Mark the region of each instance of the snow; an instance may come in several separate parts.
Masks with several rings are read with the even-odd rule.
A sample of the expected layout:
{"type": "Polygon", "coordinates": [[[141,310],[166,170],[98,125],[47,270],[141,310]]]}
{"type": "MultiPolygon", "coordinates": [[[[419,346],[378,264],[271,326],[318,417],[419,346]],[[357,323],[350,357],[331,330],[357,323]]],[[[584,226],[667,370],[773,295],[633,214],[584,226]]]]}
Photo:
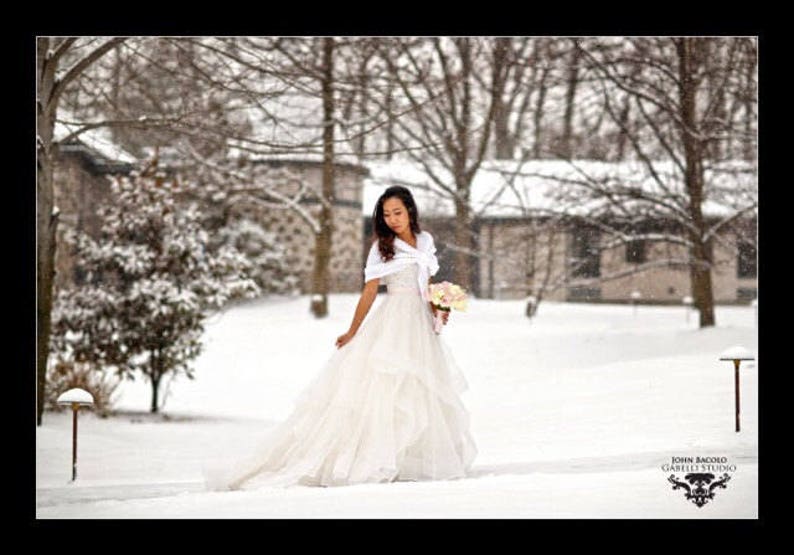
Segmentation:
{"type": "Polygon", "coordinates": [[[741,360],[754,360],[755,357],[753,355],[748,349],[740,345],[730,347],[721,353],[720,359],[741,360]]]}
{"type": "Polygon", "coordinates": [[[73,388],[60,395],[57,400],[58,403],[69,404],[75,403],[87,405],[93,405],[94,401],[93,397],[89,392],[79,388],[73,388]]]}
{"type": "Polygon", "coordinates": [[[741,433],[734,430],[734,371],[718,357],[731,345],[757,351],[757,333],[752,306],[716,306],[717,327],[698,329],[695,317],[687,320],[685,306],[639,306],[542,302],[531,322],[524,315],[524,302],[470,298],[468,312],[453,312],[443,332],[470,384],[462,399],[471,413],[472,432],[479,451],[471,476],[461,480],[361,485],[337,488],[298,487],[240,492],[202,492],[201,467],[206,461],[225,461],[247,452],[277,422],[288,416],[295,398],[333,352],[335,338],[347,328],[359,295],[331,294],[328,318],[314,319],[309,312],[310,296],[277,296],[240,303],[206,322],[205,349],[196,362],[195,381],[182,377],[160,384],[167,417],[149,415],[150,386],[141,380],[120,385],[117,417],[102,419],[90,410],[80,416],[77,481],[71,481],[71,411],[45,414],[37,433],[37,518],[297,518],[758,518],[758,368],[756,360],[741,365],[741,433]],[[662,467],[678,456],[724,456],[737,467],[725,489],[718,489],[714,499],[700,509],[671,486],[662,467]]]}
{"type": "MultiPolygon", "coordinates": [[[[88,147],[94,150],[109,160],[113,161],[134,164],[138,159],[118,145],[113,141],[110,129],[106,127],[100,127],[86,131],[78,136],[78,140],[88,147]]],[[[60,108],[58,114],[58,120],[56,120],[53,137],[55,141],[60,141],[64,139],[74,132],[79,130],[82,126],[72,123],[64,123],[67,121],[76,121],[70,111],[60,108]]],[[[84,122],[85,125],[91,122],[84,122]]]]}

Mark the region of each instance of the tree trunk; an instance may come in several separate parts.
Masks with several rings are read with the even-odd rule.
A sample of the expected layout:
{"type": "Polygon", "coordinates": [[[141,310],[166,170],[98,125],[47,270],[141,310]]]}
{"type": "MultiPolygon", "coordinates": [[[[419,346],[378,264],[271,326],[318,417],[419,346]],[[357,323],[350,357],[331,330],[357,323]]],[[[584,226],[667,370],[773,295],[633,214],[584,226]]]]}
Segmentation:
{"type": "Polygon", "coordinates": [[[36,38],[37,58],[36,76],[37,142],[37,197],[36,201],[37,211],[36,229],[37,235],[37,425],[41,425],[44,406],[44,397],[51,326],[51,314],[55,273],[56,237],[58,217],[55,205],[53,179],[56,148],[53,144],[54,128],[59,98],[65,86],[93,62],[126,38],[112,38],[91,52],[73,66],[59,82],[55,78],[58,60],[76,39],[70,37],[61,40],[57,44],[49,37],[36,38]]]}
{"type": "MultiPolygon", "coordinates": [[[[706,85],[708,89],[707,98],[712,99],[714,107],[709,117],[710,122],[705,123],[703,127],[706,135],[713,135],[720,134],[720,129],[728,119],[728,110],[725,89],[722,82],[723,74],[729,70],[716,71],[708,67],[706,85]]],[[[704,46],[707,50],[704,57],[704,61],[707,66],[712,65],[719,69],[722,65],[727,64],[727,60],[721,59],[727,55],[713,42],[704,42],[704,46]]],[[[717,139],[709,139],[705,146],[706,153],[711,160],[723,160],[726,150],[726,141],[717,139]]]]}
{"type": "MultiPolygon", "coordinates": [[[[112,86],[110,90],[111,105],[113,110],[113,117],[116,119],[124,119],[120,107],[120,95],[122,88],[122,77],[123,65],[120,46],[114,49],[114,57],[111,78],[112,86]]],[[[119,127],[114,126],[110,128],[110,133],[114,144],[124,144],[124,136],[119,127]]]]}
{"type": "MultiPolygon", "coordinates": [[[[544,114],[546,94],[548,89],[547,80],[549,72],[548,67],[544,65],[539,79],[538,88],[538,94],[533,115],[533,135],[533,148],[532,157],[539,160],[545,149],[542,146],[543,137],[542,130],[542,119],[544,114]]],[[[549,51],[547,46],[545,53],[548,57],[549,51]]]]}
{"type": "Polygon", "coordinates": [[[573,157],[572,139],[573,131],[573,118],[576,90],[578,86],[579,76],[579,62],[582,54],[580,49],[574,40],[568,71],[563,130],[559,154],[565,159],[573,157]]]}
{"type": "Polygon", "coordinates": [[[475,262],[471,254],[474,250],[473,247],[472,232],[470,228],[470,204],[467,194],[465,199],[456,199],[455,204],[456,211],[455,226],[454,230],[455,234],[455,243],[458,247],[455,253],[455,268],[454,270],[455,282],[466,290],[471,290],[473,266],[475,262]]]}
{"type": "Polygon", "coordinates": [[[159,411],[158,400],[159,388],[162,377],[162,375],[157,369],[153,373],[151,382],[152,386],[152,392],[150,412],[153,413],[158,413],[159,411]]]}
{"type": "Polygon", "coordinates": [[[702,211],[704,181],[703,162],[703,145],[695,135],[697,131],[696,110],[696,95],[698,83],[695,79],[696,61],[695,56],[698,43],[696,38],[680,38],[675,41],[679,59],[679,76],[680,86],[679,90],[680,112],[682,125],[681,132],[685,155],[685,183],[689,199],[689,211],[692,223],[697,231],[690,232],[690,237],[693,243],[690,276],[694,304],[700,312],[700,328],[715,325],[713,293],[711,279],[711,262],[703,240],[706,229],[702,211]]]}
{"type": "Polygon", "coordinates": [[[54,212],[54,198],[53,177],[55,153],[52,144],[55,121],[55,106],[50,102],[54,85],[54,69],[46,58],[50,45],[50,38],[38,38],[37,43],[37,76],[38,80],[37,115],[37,215],[36,223],[37,239],[37,426],[41,425],[45,402],[45,388],[51,326],[51,313],[55,273],[56,234],[59,217],[54,212]]]}
{"type": "Polygon", "coordinates": [[[495,158],[498,160],[512,160],[514,155],[515,141],[509,129],[509,113],[502,98],[496,99],[497,105],[495,109],[494,120],[495,158]]]}
{"type": "Polygon", "coordinates": [[[628,131],[631,98],[627,96],[624,101],[623,106],[619,115],[620,124],[620,128],[617,139],[617,149],[616,158],[619,162],[624,161],[625,157],[626,146],[628,139],[628,131]]]}
{"type": "MultiPolygon", "coordinates": [[[[514,156],[514,150],[516,142],[516,138],[511,132],[509,128],[510,111],[504,97],[504,93],[498,94],[494,91],[495,96],[494,101],[494,124],[495,158],[498,160],[512,160],[514,156]]],[[[507,54],[511,47],[509,38],[503,37],[495,38],[498,47],[494,55],[494,64],[506,64],[507,54]]]]}
{"type": "Polygon", "coordinates": [[[392,113],[393,93],[393,87],[391,79],[389,79],[385,102],[387,118],[386,129],[386,160],[391,161],[393,157],[393,153],[395,148],[394,127],[394,117],[392,113]]]}
{"type": "Polygon", "coordinates": [[[757,97],[757,92],[754,87],[756,66],[757,62],[756,55],[748,58],[744,86],[746,87],[744,97],[744,129],[745,137],[742,141],[742,156],[745,161],[752,161],[756,160],[756,142],[748,139],[757,131],[754,126],[757,116],[753,107],[753,103],[752,99],[757,97]]]}
{"type": "Polygon", "coordinates": [[[314,315],[318,317],[324,317],[328,314],[327,299],[329,288],[329,266],[332,242],[333,220],[332,204],[334,199],[334,88],[333,74],[334,39],[326,36],[323,40],[323,79],[322,83],[324,128],[323,133],[323,169],[320,216],[319,221],[321,229],[315,240],[315,260],[313,280],[311,308],[314,315]]]}
{"type": "Polygon", "coordinates": [[[696,241],[691,253],[695,263],[690,266],[690,278],[692,286],[693,296],[693,303],[700,313],[699,323],[700,328],[715,325],[713,293],[710,268],[697,263],[710,260],[710,258],[707,253],[707,246],[699,239],[701,238],[696,236],[691,238],[696,241]]]}
{"type": "Polygon", "coordinates": [[[366,152],[367,125],[365,122],[369,114],[369,110],[368,106],[370,101],[368,97],[369,83],[369,74],[367,66],[368,59],[362,62],[360,69],[359,85],[361,92],[359,99],[359,117],[361,120],[358,131],[359,135],[355,143],[355,151],[360,159],[364,159],[366,152]]]}
{"type": "Polygon", "coordinates": [[[55,274],[56,236],[58,217],[53,212],[52,160],[49,160],[38,166],[37,191],[39,198],[37,209],[37,229],[38,233],[37,256],[37,425],[41,425],[45,401],[45,388],[51,326],[51,314],[55,274]]]}
{"type": "MultiPolygon", "coordinates": [[[[754,133],[753,120],[754,120],[751,103],[749,101],[745,103],[744,129],[745,137],[750,137],[754,133]]],[[[746,161],[754,161],[756,158],[756,148],[752,141],[745,139],[742,144],[742,158],[746,161]]]]}

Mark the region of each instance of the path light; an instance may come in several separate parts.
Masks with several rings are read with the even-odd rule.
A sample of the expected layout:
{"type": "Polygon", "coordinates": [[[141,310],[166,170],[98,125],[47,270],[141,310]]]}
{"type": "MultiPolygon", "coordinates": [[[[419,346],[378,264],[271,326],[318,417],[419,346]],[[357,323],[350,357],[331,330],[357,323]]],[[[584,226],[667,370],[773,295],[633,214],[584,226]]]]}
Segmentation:
{"type": "Polygon", "coordinates": [[[754,298],[751,303],[751,305],[754,309],[755,315],[755,326],[757,329],[758,325],[758,302],[757,298],[754,298]]]}
{"type": "Polygon", "coordinates": [[[65,392],[58,397],[57,402],[60,405],[71,405],[73,412],[73,445],[72,468],[72,481],[76,480],[77,466],[77,427],[78,411],[81,406],[94,406],[94,401],[92,395],[88,392],[79,388],[74,388],[65,392]]]}
{"type": "Polygon", "coordinates": [[[691,310],[690,311],[692,304],[693,306],[693,297],[688,295],[683,297],[682,302],[685,306],[686,320],[687,323],[689,323],[689,319],[691,310]]]}
{"type": "Polygon", "coordinates": [[[739,374],[740,362],[743,360],[756,360],[749,350],[741,346],[734,346],[725,350],[720,356],[719,360],[731,360],[734,362],[735,374],[735,431],[740,432],[740,399],[739,374]]]}
{"type": "Polygon", "coordinates": [[[636,311],[637,301],[641,298],[641,294],[639,291],[635,290],[631,293],[632,304],[633,306],[633,314],[636,315],[636,311]]]}
{"type": "Polygon", "coordinates": [[[526,305],[525,312],[526,317],[530,319],[530,323],[536,311],[537,307],[537,301],[536,296],[530,295],[525,298],[526,305]]]}

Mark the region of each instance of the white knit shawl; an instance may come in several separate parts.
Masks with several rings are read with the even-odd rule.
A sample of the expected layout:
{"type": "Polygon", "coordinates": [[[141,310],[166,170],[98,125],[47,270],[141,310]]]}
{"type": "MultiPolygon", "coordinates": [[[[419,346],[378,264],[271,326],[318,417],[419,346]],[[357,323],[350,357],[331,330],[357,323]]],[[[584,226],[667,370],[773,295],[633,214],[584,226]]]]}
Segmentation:
{"type": "Polygon", "coordinates": [[[436,249],[432,235],[425,230],[416,235],[417,241],[417,247],[413,247],[398,237],[394,239],[395,256],[390,261],[384,262],[381,257],[377,240],[373,243],[370,249],[364,270],[365,282],[375,278],[380,278],[384,276],[401,270],[407,266],[414,263],[419,266],[418,277],[418,285],[424,299],[430,301],[427,289],[429,277],[436,274],[439,268],[438,260],[435,255],[436,249]]]}

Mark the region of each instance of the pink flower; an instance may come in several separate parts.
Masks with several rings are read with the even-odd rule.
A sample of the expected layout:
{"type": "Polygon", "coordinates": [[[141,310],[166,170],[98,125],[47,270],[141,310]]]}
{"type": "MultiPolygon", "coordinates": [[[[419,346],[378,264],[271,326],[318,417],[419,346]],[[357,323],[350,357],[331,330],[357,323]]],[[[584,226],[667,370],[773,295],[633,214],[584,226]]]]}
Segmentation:
{"type": "Polygon", "coordinates": [[[448,310],[453,309],[466,311],[468,298],[463,288],[456,284],[446,281],[442,281],[444,282],[431,284],[428,289],[431,301],[437,308],[448,310]]]}

